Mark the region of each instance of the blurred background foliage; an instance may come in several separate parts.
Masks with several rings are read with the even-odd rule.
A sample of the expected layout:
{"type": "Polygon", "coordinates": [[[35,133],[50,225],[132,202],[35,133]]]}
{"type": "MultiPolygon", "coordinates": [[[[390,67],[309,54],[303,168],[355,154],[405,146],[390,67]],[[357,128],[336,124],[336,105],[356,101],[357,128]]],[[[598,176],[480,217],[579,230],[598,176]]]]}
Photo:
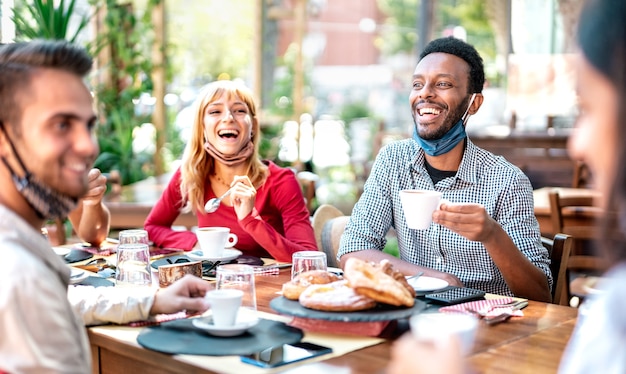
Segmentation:
{"type": "MultiPolygon", "coordinates": [[[[150,78],[153,67],[151,52],[155,36],[152,27],[152,9],[163,0],[88,0],[90,9],[77,9],[77,0],[25,0],[16,2],[13,18],[18,39],[51,38],[79,42],[78,35],[94,17],[98,17],[105,27],[89,43],[82,41],[103,64],[97,67],[97,76],[92,81],[100,118],[98,135],[101,153],[95,165],[105,172],[114,169],[121,171],[123,184],[131,183],[153,174],[154,147],[137,147],[137,138],[155,136],[140,130],[151,121],[151,111],[138,105],[143,96],[151,97],[153,86],[150,78]],[[69,27],[71,17],[79,20],[76,27],[69,27]]],[[[250,81],[250,65],[254,51],[249,47],[254,35],[254,7],[251,0],[207,1],[180,0],[165,2],[167,17],[167,58],[166,72],[169,92],[177,95],[181,98],[177,104],[168,107],[164,149],[159,150],[167,165],[178,159],[182,153],[185,144],[175,123],[180,110],[189,105],[194,97],[183,99],[185,93],[191,88],[196,93],[206,84],[215,79],[239,79],[250,81]],[[207,19],[207,15],[221,15],[207,19]]],[[[272,119],[264,123],[261,155],[278,162],[282,121],[293,116],[293,87],[295,51],[291,46],[284,55],[276,58],[274,79],[268,107],[263,109],[263,113],[272,119]]],[[[479,50],[489,58],[495,54],[494,32],[490,24],[489,4],[498,0],[438,0],[434,23],[436,29],[444,29],[448,25],[463,24],[479,50]]],[[[377,45],[387,56],[399,53],[414,54],[417,38],[418,12],[406,10],[419,8],[419,0],[378,0],[378,6],[384,14],[387,27],[382,30],[377,45]]],[[[338,116],[348,126],[353,119],[372,116],[366,102],[346,102],[338,116]]],[[[305,61],[303,98],[314,97],[310,74],[313,61],[305,61]]]]}

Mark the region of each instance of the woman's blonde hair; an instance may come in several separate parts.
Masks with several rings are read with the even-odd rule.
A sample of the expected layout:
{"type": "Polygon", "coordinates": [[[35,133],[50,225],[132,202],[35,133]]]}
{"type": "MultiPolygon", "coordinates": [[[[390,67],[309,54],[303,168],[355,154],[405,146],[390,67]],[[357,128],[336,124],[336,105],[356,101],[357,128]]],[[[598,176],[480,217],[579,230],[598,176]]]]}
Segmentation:
{"type": "Polygon", "coordinates": [[[180,189],[182,198],[182,206],[188,209],[204,212],[204,200],[205,186],[209,184],[208,176],[215,171],[215,160],[204,148],[205,139],[204,122],[205,111],[208,105],[226,95],[228,100],[235,98],[243,101],[248,108],[252,125],[252,141],[254,145],[254,153],[244,162],[248,167],[248,176],[256,189],[265,182],[268,172],[267,166],[261,162],[258,153],[261,136],[259,124],[256,114],[256,108],[252,93],[249,88],[240,83],[226,80],[219,80],[211,83],[203,90],[193,105],[195,114],[193,124],[191,137],[185,149],[182,160],[180,189]]]}

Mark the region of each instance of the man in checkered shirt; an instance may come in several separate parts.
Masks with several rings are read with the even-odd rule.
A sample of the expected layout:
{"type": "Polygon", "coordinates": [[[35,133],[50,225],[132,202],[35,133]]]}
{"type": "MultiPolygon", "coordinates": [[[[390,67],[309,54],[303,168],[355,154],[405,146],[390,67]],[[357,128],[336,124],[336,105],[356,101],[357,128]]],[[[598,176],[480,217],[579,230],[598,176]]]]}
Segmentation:
{"type": "Polygon", "coordinates": [[[504,159],[474,145],[465,133],[466,117],[477,112],[483,101],[484,70],[482,59],[473,46],[452,37],[434,40],[426,46],[415,69],[409,101],[415,124],[413,138],[390,143],[379,152],[360,198],[356,204],[341,240],[338,256],[343,266],[350,256],[375,261],[389,259],[396,268],[409,276],[423,270],[424,275],[446,280],[450,285],[472,287],[496,294],[521,297],[550,302],[552,279],[549,254],[541,244],[539,226],[534,214],[532,186],[521,170],[504,159]],[[399,195],[405,189],[437,190],[443,193],[442,198],[448,201],[433,213],[433,222],[427,230],[414,230],[407,227],[399,195]],[[396,230],[400,255],[399,259],[383,252],[387,232],[392,227],[396,230]]]}

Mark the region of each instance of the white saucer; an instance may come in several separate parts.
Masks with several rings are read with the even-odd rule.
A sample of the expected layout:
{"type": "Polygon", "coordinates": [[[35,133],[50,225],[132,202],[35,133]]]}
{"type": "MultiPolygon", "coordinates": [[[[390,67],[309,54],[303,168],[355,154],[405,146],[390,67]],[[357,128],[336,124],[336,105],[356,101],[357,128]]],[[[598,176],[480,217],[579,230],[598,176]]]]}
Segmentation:
{"type": "Polygon", "coordinates": [[[227,337],[241,335],[250,328],[258,324],[259,320],[256,316],[238,316],[236,323],[232,326],[217,327],[213,323],[212,315],[207,317],[194,318],[192,322],[194,326],[205,331],[214,336],[227,337]]]}
{"type": "Polygon", "coordinates": [[[201,250],[194,250],[186,254],[189,258],[193,260],[200,261],[205,260],[214,262],[217,261],[229,261],[234,259],[242,255],[242,252],[236,249],[232,248],[227,248],[229,249],[224,249],[223,255],[219,257],[205,256],[201,250]]]}
{"type": "Polygon", "coordinates": [[[447,281],[437,278],[425,276],[421,276],[417,278],[411,278],[407,280],[410,285],[418,292],[432,291],[442,289],[449,285],[447,281]]]}
{"type": "Polygon", "coordinates": [[[71,268],[70,280],[70,284],[76,284],[81,282],[85,280],[89,275],[89,273],[83,270],[74,268],[71,268]]]}
{"type": "Polygon", "coordinates": [[[52,248],[57,255],[64,260],[65,260],[65,256],[67,255],[71,252],[71,248],[58,246],[53,246],[52,248]]]}

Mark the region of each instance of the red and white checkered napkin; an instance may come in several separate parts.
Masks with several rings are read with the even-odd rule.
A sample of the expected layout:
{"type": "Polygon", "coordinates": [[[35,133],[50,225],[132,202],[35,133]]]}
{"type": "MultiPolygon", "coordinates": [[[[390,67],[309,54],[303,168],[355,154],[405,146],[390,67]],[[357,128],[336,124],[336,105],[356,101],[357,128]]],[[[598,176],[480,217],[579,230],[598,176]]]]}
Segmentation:
{"type": "Polygon", "coordinates": [[[524,314],[521,310],[516,309],[512,306],[502,305],[505,304],[513,304],[516,299],[509,297],[503,298],[474,301],[443,307],[438,310],[441,312],[460,312],[474,315],[478,314],[484,317],[494,317],[506,313],[512,316],[524,316],[524,314]]]}
{"type": "Polygon", "coordinates": [[[254,266],[254,271],[255,275],[268,276],[276,276],[280,273],[280,269],[277,264],[271,264],[273,265],[258,266],[254,266]]]}
{"type": "Polygon", "coordinates": [[[190,314],[185,311],[175,313],[171,314],[162,314],[151,316],[148,320],[138,321],[134,321],[127,324],[128,326],[135,327],[140,327],[157,325],[161,323],[179,319],[182,319],[190,317],[197,314],[190,314]]]}
{"type": "Polygon", "coordinates": [[[86,246],[81,244],[77,244],[71,249],[79,250],[104,257],[109,256],[114,253],[115,253],[115,247],[107,246],[109,247],[100,247],[86,246]]]}

